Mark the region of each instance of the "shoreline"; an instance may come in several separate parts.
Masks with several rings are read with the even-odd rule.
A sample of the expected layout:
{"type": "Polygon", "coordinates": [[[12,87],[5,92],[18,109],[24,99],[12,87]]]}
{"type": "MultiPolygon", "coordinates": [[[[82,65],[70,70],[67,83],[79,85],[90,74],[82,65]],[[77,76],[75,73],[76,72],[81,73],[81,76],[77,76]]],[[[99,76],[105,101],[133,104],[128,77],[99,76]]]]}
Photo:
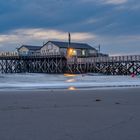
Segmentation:
{"type": "Polygon", "coordinates": [[[51,88],[36,88],[32,89],[34,88],[30,89],[3,89],[5,90],[0,89],[0,95],[2,92],[7,93],[11,92],[13,93],[17,92],[15,93],[23,92],[27,93],[28,92],[62,92],[60,91],[64,92],[62,91],[67,92],[73,92],[80,91],[78,92],[83,91],[89,91],[89,92],[93,91],[97,91],[110,90],[125,90],[129,89],[131,90],[140,89],[140,85],[130,85],[126,86],[110,86],[94,87],[83,87],[77,88],[73,86],[68,88],[53,88],[55,89],[51,88]]]}

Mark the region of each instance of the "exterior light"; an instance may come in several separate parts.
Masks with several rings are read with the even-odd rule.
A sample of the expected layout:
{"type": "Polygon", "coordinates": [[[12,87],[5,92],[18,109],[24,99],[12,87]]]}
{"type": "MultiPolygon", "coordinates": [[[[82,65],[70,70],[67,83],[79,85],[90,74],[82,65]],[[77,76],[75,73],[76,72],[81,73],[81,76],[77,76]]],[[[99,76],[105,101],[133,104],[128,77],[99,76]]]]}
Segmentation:
{"type": "Polygon", "coordinates": [[[68,58],[69,57],[71,57],[77,55],[77,53],[75,49],[71,48],[70,47],[67,51],[68,58]]]}

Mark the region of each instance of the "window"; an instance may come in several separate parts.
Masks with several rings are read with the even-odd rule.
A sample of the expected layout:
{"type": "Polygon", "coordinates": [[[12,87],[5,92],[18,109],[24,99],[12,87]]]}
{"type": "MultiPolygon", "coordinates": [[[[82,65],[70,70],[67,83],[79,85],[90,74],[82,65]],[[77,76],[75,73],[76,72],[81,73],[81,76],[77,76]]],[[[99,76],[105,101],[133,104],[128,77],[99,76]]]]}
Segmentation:
{"type": "Polygon", "coordinates": [[[84,50],[82,50],[82,56],[85,56],[86,55],[86,51],[84,50]]]}
{"type": "Polygon", "coordinates": [[[77,54],[77,52],[74,48],[73,53],[73,55],[76,56],[77,54]]]}

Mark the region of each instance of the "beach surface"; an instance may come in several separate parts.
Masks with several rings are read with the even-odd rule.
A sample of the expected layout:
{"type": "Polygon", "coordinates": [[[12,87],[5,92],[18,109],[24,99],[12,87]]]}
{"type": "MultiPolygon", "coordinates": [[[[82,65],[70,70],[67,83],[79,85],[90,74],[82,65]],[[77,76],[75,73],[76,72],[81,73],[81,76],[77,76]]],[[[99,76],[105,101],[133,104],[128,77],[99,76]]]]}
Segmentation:
{"type": "Polygon", "coordinates": [[[55,91],[57,90],[39,91],[0,91],[0,140],[136,140],[140,139],[140,88],[117,88],[115,89],[109,89],[77,90],[71,91],[65,90],[55,91]]]}

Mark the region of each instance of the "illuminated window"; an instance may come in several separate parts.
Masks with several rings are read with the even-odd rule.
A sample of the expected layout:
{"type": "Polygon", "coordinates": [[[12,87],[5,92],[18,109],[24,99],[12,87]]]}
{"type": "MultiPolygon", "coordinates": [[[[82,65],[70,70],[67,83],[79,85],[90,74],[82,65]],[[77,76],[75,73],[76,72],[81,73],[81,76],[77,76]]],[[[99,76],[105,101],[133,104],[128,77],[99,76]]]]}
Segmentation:
{"type": "Polygon", "coordinates": [[[75,49],[71,48],[70,47],[67,51],[67,54],[69,57],[77,55],[77,51],[75,49]]]}
{"type": "Polygon", "coordinates": [[[85,56],[86,55],[86,51],[84,50],[82,50],[82,55],[85,56]]]}
{"type": "Polygon", "coordinates": [[[77,55],[77,52],[74,48],[73,50],[73,54],[74,56],[77,55]]]}

